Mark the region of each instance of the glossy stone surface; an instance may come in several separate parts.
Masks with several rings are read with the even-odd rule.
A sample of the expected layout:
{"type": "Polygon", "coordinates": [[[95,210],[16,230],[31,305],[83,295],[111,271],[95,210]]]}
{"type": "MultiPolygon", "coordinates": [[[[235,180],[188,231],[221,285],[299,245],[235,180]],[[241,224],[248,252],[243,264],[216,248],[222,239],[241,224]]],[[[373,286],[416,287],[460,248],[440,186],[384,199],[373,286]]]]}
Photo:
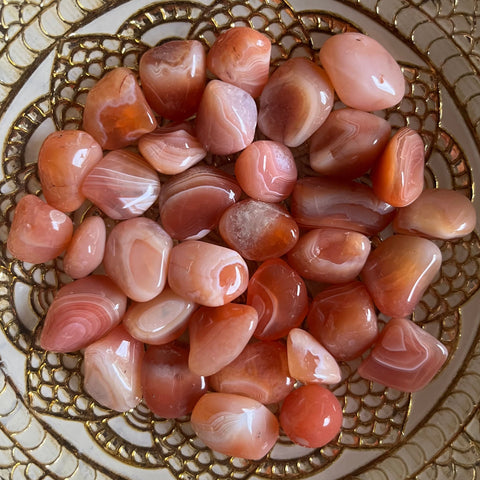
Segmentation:
{"type": "Polygon", "coordinates": [[[373,167],[371,173],[372,187],[376,195],[382,200],[396,207],[403,207],[413,202],[422,192],[424,185],[424,175],[425,153],[423,139],[417,132],[406,127],[400,129],[390,140],[382,154],[373,167]]]}
{"type": "Polygon", "coordinates": [[[230,302],[241,295],[247,288],[249,276],[247,265],[241,256],[234,250],[205,242],[193,240],[188,240],[174,246],[171,253],[168,271],[168,283],[174,292],[199,304],[207,306],[219,306],[230,302]]]}
{"type": "Polygon", "coordinates": [[[340,431],[343,417],[342,412],[342,407],[333,393],[322,386],[317,384],[307,384],[293,390],[286,398],[281,408],[279,419],[281,427],[292,441],[303,446],[313,448],[319,448],[325,445],[335,438],[340,431]]]}
{"type": "Polygon", "coordinates": [[[291,376],[304,384],[314,383],[327,384],[337,384],[341,379],[341,371],[334,357],[310,334],[306,331],[300,328],[293,328],[288,335],[287,341],[288,369],[291,376]]]}
{"type": "Polygon", "coordinates": [[[140,152],[147,162],[158,172],[169,175],[176,175],[188,169],[203,159],[207,153],[200,141],[187,128],[184,124],[180,124],[177,129],[167,128],[158,128],[154,131],[143,136],[139,139],[138,146],[140,152]]]}
{"type": "Polygon", "coordinates": [[[80,186],[84,178],[93,167],[103,156],[102,148],[94,138],[86,132],[78,130],[65,130],[54,132],[47,136],[40,149],[38,156],[38,174],[42,187],[42,191],[48,204],[55,208],[64,212],[71,212],[79,208],[86,199],[80,192],[80,186]]]}
{"type": "Polygon", "coordinates": [[[351,360],[359,356],[370,347],[377,338],[378,330],[377,317],[373,301],[364,284],[358,281],[354,281],[347,284],[331,286],[318,293],[314,298],[307,319],[307,329],[338,361],[346,361],[351,360]]]}
{"type": "Polygon", "coordinates": [[[83,114],[83,129],[96,139],[103,149],[110,150],[118,149],[134,144],[144,134],[152,131],[156,128],[157,124],[154,114],[147,102],[134,74],[126,67],[116,67],[103,76],[91,89],[88,93],[83,114]]]}
{"type": "Polygon", "coordinates": [[[249,305],[231,303],[216,307],[201,307],[193,314],[189,322],[189,338],[190,342],[189,367],[192,371],[200,375],[208,376],[214,374],[227,365],[240,354],[252,336],[258,323],[258,315],[255,309],[249,305]]]}
{"type": "Polygon", "coordinates": [[[394,231],[398,233],[418,235],[429,238],[448,240],[462,237],[472,232],[475,228],[477,215],[472,202],[460,192],[441,188],[437,189],[425,189],[414,202],[399,210],[393,222],[394,231]]]}
{"type": "Polygon", "coordinates": [[[153,220],[143,217],[137,217],[118,223],[111,231],[107,239],[103,263],[106,273],[122,290],[131,299],[138,302],[144,302],[154,298],[164,289],[167,278],[167,271],[170,255],[174,242],[161,226],[153,220]]]}
{"type": "Polygon", "coordinates": [[[266,140],[259,140],[251,144],[244,149],[235,162],[235,175],[238,182],[242,189],[249,197],[266,202],[279,202],[286,199],[291,193],[297,178],[297,168],[293,155],[288,147],[280,143],[266,140]]]}
{"type": "Polygon", "coordinates": [[[141,374],[144,349],[142,342],[134,339],[125,329],[123,325],[119,325],[102,338],[91,344],[84,350],[84,378],[83,385],[87,393],[103,406],[119,412],[125,412],[137,406],[142,398],[141,374]]]}
{"type": "Polygon", "coordinates": [[[247,303],[255,308],[258,312],[259,322],[254,337],[263,340],[275,340],[287,335],[291,328],[298,327],[303,322],[308,310],[308,298],[306,286],[300,275],[281,259],[271,259],[261,264],[250,279],[247,292],[247,303]]]}
{"type": "Polygon", "coordinates": [[[213,450],[227,455],[246,459],[257,460],[265,456],[273,447],[279,435],[279,427],[277,419],[273,413],[256,400],[243,396],[233,394],[212,392],[202,396],[193,409],[191,420],[192,428],[200,439],[213,450]]]}
{"type": "Polygon", "coordinates": [[[395,214],[395,208],[377,198],[372,189],[367,185],[351,181],[343,181],[319,177],[305,177],[298,180],[292,193],[291,212],[299,226],[309,228],[327,227],[340,228],[357,231],[366,235],[373,235],[383,230],[392,221],[395,214]]]}
{"type": "Polygon", "coordinates": [[[301,236],[295,246],[289,251],[287,256],[289,265],[299,273],[304,278],[324,283],[344,283],[354,280],[362,269],[370,252],[371,247],[369,238],[361,233],[347,230],[332,228],[320,228],[309,231],[301,236]]]}
{"type": "Polygon", "coordinates": [[[341,101],[347,106],[361,110],[374,111],[392,107],[400,102],[404,95],[405,89],[405,81],[401,69],[393,57],[381,44],[371,37],[355,32],[348,32],[331,36],[323,45],[320,50],[320,60],[328,75],[341,101]]]}
{"type": "Polygon", "coordinates": [[[122,317],[126,309],[127,298],[123,293],[108,277],[101,275],[92,275],[82,279],[76,280],[62,287],[57,293],[47,312],[40,338],[40,344],[43,349],[56,352],[73,352],[84,348],[102,337],[120,323],[122,317]]]}
{"type": "Polygon", "coordinates": [[[289,373],[286,346],[281,342],[277,341],[269,342],[259,341],[248,344],[240,354],[233,361],[209,378],[210,387],[219,392],[239,394],[256,400],[265,405],[281,402],[294,387],[294,380],[289,373]]]}
{"type": "Polygon", "coordinates": [[[191,315],[197,307],[195,303],[180,296],[167,287],[157,297],[145,302],[132,303],[127,310],[121,322],[133,337],[147,344],[154,345],[166,344],[180,337],[187,328],[189,319],[191,315]]]}
{"type": "Polygon", "coordinates": [[[102,262],[105,249],[106,237],[106,228],[104,220],[100,217],[96,216],[92,216],[84,219],[74,232],[70,243],[65,253],[63,261],[63,265],[65,273],[74,279],[85,277],[94,271],[102,262]]]}
{"type": "Polygon", "coordinates": [[[297,147],[310,137],[325,121],[333,107],[334,95],[333,87],[324,70],[313,62],[304,58],[290,58],[274,71],[264,88],[260,97],[260,103],[258,119],[258,126],[262,133],[272,140],[280,142],[290,147],[297,147]]]}
{"type": "Polygon", "coordinates": [[[270,63],[271,43],[270,39],[258,31],[248,27],[239,26],[223,31],[217,38],[211,47],[207,55],[207,68],[220,79],[243,89],[255,98],[259,96],[268,79],[270,63]]]}
{"type": "Polygon", "coordinates": [[[246,199],[233,204],[225,210],[220,219],[218,227],[220,234],[225,242],[232,248],[237,251],[246,259],[260,261],[280,257],[289,251],[298,241],[299,233],[298,225],[283,206],[250,199],[246,199]]]}
{"type": "Polygon", "coordinates": [[[166,231],[175,239],[181,240],[192,239],[197,240],[205,236],[218,225],[221,216],[225,210],[239,199],[242,192],[240,187],[232,176],[214,167],[204,165],[193,167],[180,174],[169,179],[162,187],[162,191],[159,198],[160,216],[161,222],[166,231]]]}
{"type": "Polygon", "coordinates": [[[354,179],[364,174],[370,169],[385,147],[389,139],[391,130],[390,124],[383,118],[364,111],[347,108],[343,108],[332,112],[323,124],[312,136],[309,141],[309,158],[311,168],[320,174],[345,179],[354,179]]]}
{"type": "Polygon", "coordinates": [[[188,368],[188,347],[174,342],[163,345],[155,346],[149,346],[145,355],[142,372],[142,381],[144,393],[144,400],[149,409],[161,418],[178,418],[189,414],[193,409],[196,403],[207,390],[207,382],[205,378],[194,373],[188,368]]]}
{"type": "Polygon", "coordinates": [[[369,356],[362,363],[358,369],[359,375],[367,379],[404,392],[415,392],[420,390],[428,384],[440,369],[448,357],[448,351],[442,343],[411,320],[404,318],[393,318],[386,324],[369,356]]]}
{"type": "Polygon", "coordinates": [[[116,150],[106,154],[87,175],[81,187],[81,193],[111,218],[117,220],[123,220],[142,215],[157,200],[160,190],[160,181],[156,172],[142,157],[128,150],[116,150]]]}
{"type": "Polygon", "coordinates": [[[198,40],[173,40],[154,47],[145,52],[140,59],[139,66],[139,73],[144,94],[149,104],[160,116],[174,120],[182,120],[189,117],[196,112],[206,83],[206,54],[203,46],[198,40]]]}
{"type": "Polygon", "coordinates": [[[397,234],[390,237],[383,241],[370,255],[361,274],[362,278],[372,297],[377,308],[386,315],[392,317],[403,317],[411,314],[440,269],[442,261],[442,255],[440,249],[430,240],[420,237],[397,234]]]}
{"type": "Polygon", "coordinates": [[[28,194],[20,199],[17,204],[7,240],[7,248],[14,257],[22,261],[37,264],[43,263],[52,260],[62,253],[68,246],[71,240],[73,232],[73,224],[69,217],[62,212],[50,206],[34,195],[28,194]]]}
{"type": "Polygon", "coordinates": [[[254,99],[245,91],[231,84],[217,80],[211,80],[206,87],[199,106],[196,121],[197,137],[209,152],[220,155],[229,155],[240,151],[250,144],[253,140],[257,123],[257,108],[254,99]]]}

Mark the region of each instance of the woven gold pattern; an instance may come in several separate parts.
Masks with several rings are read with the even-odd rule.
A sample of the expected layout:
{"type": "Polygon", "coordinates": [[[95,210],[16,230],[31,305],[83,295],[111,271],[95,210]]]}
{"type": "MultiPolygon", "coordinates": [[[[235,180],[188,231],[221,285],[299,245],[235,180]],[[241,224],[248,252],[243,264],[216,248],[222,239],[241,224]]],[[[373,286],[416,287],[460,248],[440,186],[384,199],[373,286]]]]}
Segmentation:
{"type": "MultiPolygon", "coordinates": [[[[355,374],[359,361],[342,364],[343,380],[334,390],[344,407],[344,424],[340,438],[323,448],[311,451],[295,447],[283,436],[270,456],[257,462],[225,457],[210,451],[194,436],[187,418],[171,420],[157,418],[143,405],[123,415],[101,408],[82,389],[81,354],[53,354],[40,350],[36,341],[41,322],[57,288],[67,281],[60,259],[44,265],[28,265],[11,258],[6,249],[6,240],[16,202],[26,193],[42,194],[36,170],[35,152],[45,133],[55,128],[79,128],[87,91],[106,71],[121,65],[137,70],[139,57],[149,46],[177,38],[197,38],[209,46],[221,31],[237,24],[253,26],[270,37],[273,43],[272,68],[293,55],[314,58],[327,34],[352,31],[387,35],[404,73],[408,92],[399,106],[382,113],[395,128],[407,125],[421,132],[427,151],[426,178],[428,185],[453,188],[473,200],[480,168],[480,29],[480,2],[445,0],[342,0],[326,11],[321,6],[304,10],[284,0],[219,1],[208,7],[200,1],[156,2],[142,8],[138,1],[64,0],[2,0],[0,4],[0,120],[3,149],[0,179],[0,336],[0,479],[193,479],[198,480],[262,478],[292,479],[297,478],[380,480],[430,479],[475,480],[480,473],[480,320],[471,307],[468,319],[464,314],[464,304],[480,304],[480,240],[477,231],[456,242],[439,242],[443,257],[442,270],[415,311],[415,320],[439,338],[449,350],[449,360],[436,379],[439,388],[422,397],[401,393],[366,381],[355,374]],[[38,76],[43,87],[21,89],[38,76]],[[101,15],[93,32],[89,27],[101,15]]],[[[302,175],[309,174],[305,146],[294,150],[302,175]]],[[[233,159],[214,157],[206,160],[222,166],[233,159]]],[[[96,211],[87,205],[73,220],[96,211]]]]}

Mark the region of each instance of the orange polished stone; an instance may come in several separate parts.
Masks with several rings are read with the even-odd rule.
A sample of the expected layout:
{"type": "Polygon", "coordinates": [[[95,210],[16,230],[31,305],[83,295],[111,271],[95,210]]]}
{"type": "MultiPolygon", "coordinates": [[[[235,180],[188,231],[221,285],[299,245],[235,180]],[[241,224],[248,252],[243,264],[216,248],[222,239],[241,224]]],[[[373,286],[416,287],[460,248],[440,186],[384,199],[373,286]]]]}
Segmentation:
{"type": "Polygon", "coordinates": [[[305,141],[321,126],[328,116],[333,106],[334,96],[333,88],[325,71],[313,62],[305,58],[292,58],[282,63],[273,73],[264,88],[260,96],[260,105],[258,117],[258,125],[261,132],[272,140],[283,143],[289,147],[297,147],[305,141]]]}
{"type": "Polygon", "coordinates": [[[208,376],[214,374],[227,365],[240,354],[252,336],[258,323],[258,314],[253,307],[242,304],[229,303],[218,307],[201,307],[191,317],[189,323],[189,338],[190,342],[189,367],[196,374],[208,376]]]}
{"type": "Polygon", "coordinates": [[[139,73],[144,94],[150,105],[160,116],[173,120],[182,120],[188,118],[196,112],[206,83],[206,54],[203,46],[198,40],[173,40],[147,50],[141,57],[139,65],[139,73]]]}
{"type": "Polygon", "coordinates": [[[301,236],[295,246],[289,251],[287,256],[289,265],[293,268],[304,278],[324,283],[345,283],[354,280],[362,269],[370,252],[370,240],[364,235],[358,232],[334,228],[318,228],[310,231],[301,236]]]}
{"type": "Polygon", "coordinates": [[[35,195],[30,194],[21,198],[15,209],[14,216],[7,240],[7,248],[14,257],[25,262],[40,264],[52,260],[61,254],[68,246],[71,240],[73,232],[73,225],[71,219],[62,212],[48,205],[35,195]]]}
{"type": "Polygon", "coordinates": [[[220,219],[218,227],[220,234],[225,242],[232,248],[236,250],[245,258],[249,260],[263,261],[268,259],[280,257],[289,251],[297,242],[299,235],[299,229],[295,221],[284,207],[280,205],[258,201],[251,199],[246,199],[233,204],[225,210],[220,219]]]}
{"type": "Polygon", "coordinates": [[[105,75],[92,87],[87,96],[83,116],[83,129],[96,139],[103,149],[110,150],[119,149],[136,143],[141,136],[154,130],[157,124],[154,114],[147,102],[133,72],[126,67],[118,67],[111,70],[105,75]]]}
{"type": "Polygon", "coordinates": [[[40,149],[38,159],[38,173],[42,187],[42,191],[48,204],[55,208],[64,212],[71,212],[79,208],[85,200],[85,196],[80,191],[80,187],[83,180],[96,163],[100,161],[103,156],[102,148],[90,134],[79,130],[64,130],[51,133],[44,141],[40,149]]]}
{"type": "Polygon", "coordinates": [[[380,199],[396,207],[404,207],[413,202],[422,192],[424,185],[424,175],[425,153],[423,139],[417,132],[406,127],[401,129],[391,138],[381,156],[376,162],[371,171],[372,186],[375,193],[380,199]]]}
{"type": "Polygon", "coordinates": [[[258,460],[265,456],[273,447],[279,436],[279,427],[277,419],[274,414],[258,401],[240,395],[212,392],[202,396],[195,406],[191,416],[191,424],[195,433],[210,449],[226,455],[254,460],[258,460]]]}
{"type": "Polygon", "coordinates": [[[347,284],[331,286],[318,293],[314,298],[307,319],[307,327],[309,331],[337,360],[347,361],[359,356],[370,347],[377,337],[378,331],[377,318],[373,301],[365,286],[359,280],[347,284]]]}
{"type": "Polygon", "coordinates": [[[63,263],[65,273],[75,279],[81,278],[85,277],[94,271],[102,262],[105,248],[106,238],[106,228],[104,220],[101,217],[93,216],[85,218],[79,226],[74,232],[72,239],[65,253],[63,263]]]}
{"type": "Polygon", "coordinates": [[[122,317],[126,310],[127,298],[123,293],[108,277],[101,275],[91,275],[65,285],[57,293],[47,312],[40,338],[40,344],[43,349],[58,352],[73,352],[84,348],[102,337],[120,323],[122,317]]]}
{"type": "Polygon", "coordinates": [[[306,286],[300,275],[281,259],[272,259],[262,263],[252,276],[248,285],[247,296],[247,303],[257,310],[259,318],[259,323],[254,335],[257,339],[268,340],[275,340],[287,335],[291,328],[300,326],[308,312],[308,298],[306,286]]]}
{"type": "Polygon", "coordinates": [[[210,306],[219,306],[231,302],[242,294],[247,288],[249,275],[247,266],[244,259],[234,250],[205,242],[193,240],[187,240],[174,246],[171,253],[168,271],[168,282],[172,290],[178,294],[201,305],[210,306]]]}
{"type": "Polygon", "coordinates": [[[428,384],[440,369],[448,357],[448,351],[442,343],[411,320],[404,318],[393,318],[386,324],[369,356],[363,362],[358,369],[359,375],[364,378],[404,392],[415,392],[420,390],[428,384]]]}
{"type": "Polygon", "coordinates": [[[287,351],[285,345],[279,341],[271,342],[258,341],[248,344],[240,354],[233,361],[216,373],[209,377],[209,385],[218,392],[239,394],[252,398],[265,405],[281,402],[294,387],[294,379],[290,376],[287,361],[287,351]]]}
{"type": "Polygon", "coordinates": [[[372,235],[378,233],[387,227],[393,219],[395,212],[395,208],[377,197],[370,186],[352,181],[344,181],[323,177],[305,177],[298,180],[292,193],[291,212],[299,226],[307,228],[330,227],[357,231],[366,235],[372,235]]]}
{"type": "Polygon", "coordinates": [[[438,188],[438,189],[425,189],[416,200],[404,208],[399,209],[393,223],[394,232],[417,235],[429,238],[448,240],[465,236],[474,230],[477,217],[474,205],[468,198],[459,192],[452,190],[438,188]]]}
{"type": "Polygon", "coordinates": [[[364,111],[347,108],[343,108],[332,112],[324,123],[312,136],[309,141],[310,148],[309,153],[310,166],[317,172],[323,175],[346,179],[354,179],[364,174],[370,169],[385,147],[389,139],[391,130],[390,124],[383,118],[364,111]]]}
{"type": "Polygon", "coordinates": [[[293,390],[286,398],[282,405],[279,417],[281,427],[289,438],[296,443],[309,448],[319,448],[327,444],[337,436],[341,429],[343,416],[341,405],[333,393],[322,386],[317,384],[307,384],[293,390]]]}
{"type": "Polygon", "coordinates": [[[123,326],[119,325],[102,338],[91,344],[85,349],[83,366],[84,370],[84,376],[83,385],[87,393],[103,406],[119,412],[125,412],[137,406],[142,398],[141,372],[144,353],[144,344],[130,336],[123,326]]]}
{"type": "Polygon", "coordinates": [[[420,237],[398,234],[390,237],[383,241],[370,255],[362,271],[361,276],[374,301],[377,308],[386,315],[392,317],[402,317],[410,315],[414,310],[426,290],[441,268],[442,256],[440,249],[431,241],[420,237]]]}
{"type": "Polygon", "coordinates": [[[231,28],[222,32],[217,38],[211,47],[207,55],[207,68],[220,79],[243,89],[255,98],[259,96],[269,77],[271,42],[269,38],[252,28],[239,26],[231,28]]]}
{"type": "Polygon", "coordinates": [[[173,244],[172,239],[159,224],[152,220],[144,217],[137,217],[118,223],[111,231],[107,240],[103,262],[106,274],[122,289],[128,297],[137,302],[149,301],[159,295],[166,285],[168,264],[173,244]]]}
{"type": "Polygon", "coordinates": [[[142,381],[145,403],[153,413],[163,418],[177,418],[190,414],[196,403],[207,390],[207,379],[194,373],[188,368],[188,357],[189,351],[186,346],[173,342],[163,345],[149,346],[145,354],[142,371],[142,381]]]}

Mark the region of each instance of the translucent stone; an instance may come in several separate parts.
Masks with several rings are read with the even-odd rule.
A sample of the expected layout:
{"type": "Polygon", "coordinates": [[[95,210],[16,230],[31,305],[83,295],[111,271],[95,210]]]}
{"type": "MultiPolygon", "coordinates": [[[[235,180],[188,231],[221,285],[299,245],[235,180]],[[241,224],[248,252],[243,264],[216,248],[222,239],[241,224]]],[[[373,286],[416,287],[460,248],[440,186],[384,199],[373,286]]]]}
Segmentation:
{"type": "Polygon", "coordinates": [[[244,149],[235,162],[235,175],[238,182],[244,192],[253,199],[268,202],[279,202],[286,199],[291,193],[297,179],[297,169],[294,157],[289,148],[280,143],[266,140],[261,140],[252,143],[244,149]]]}
{"type": "Polygon", "coordinates": [[[369,238],[361,233],[347,230],[332,228],[319,228],[307,232],[300,237],[298,242],[288,253],[288,263],[304,278],[324,283],[344,283],[352,281],[358,276],[364,265],[371,249],[369,238]]]}
{"type": "Polygon", "coordinates": [[[392,107],[400,102],[405,92],[405,81],[401,69],[393,57],[382,45],[372,38],[356,32],[349,32],[331,36],[323,45],[320,50],[320,60],[328,75],[340,100],[346,105],[359,110],[374,111],[392,107]]]}
{"type": "Polygon", "coordinates": [[[300,326],[308,312],[308,296],[306,286],[302,278],[285,262],[281,259],[272,259],[262,263],[252,276],[248,285],[247,296],[247,303],[257,310],[259,319],[258,326],[254,334],[256,338],[263,340],[275,340],[287,335],[292,328],[300,326]]]}
{"type": "Polygon", "coordinates": [[[161,222],[166,231],[175,239],[181,240],[192,239],[197,240],[205,236],[217,226],[223,212],[240,198],[241,189],[233,177],[216,168],[202,165],[194,167],[170,179],[163,185],[159,200],[161,222]]]}
{"type": "Polygon", "coordinates": [[[358,368],[358,372],[361,377],[404,392],[415,392],[421,390],[430,382],[440,369],[448,357],[448,351],[442,343],[411,320],[404,318],[393,318],[386,324],[370,354],[358,368]]]}
{"type": "Polygon", "coordinates": [[[141,370],[144,353],[144,347],[142,343],[130,336],[123,326],[119,325],[102,338],[91,344],[85,349],[83,366],[84,372],[83,386],[86,392],[96,401],[103,406],[119,412],[125,412],[137,406],[142,398],[141,370]]]}
{"type": "Polygon", "coordinates": [[[102,148],[92,136],[85,132],[78,130],[65,130],[54,132],[47,136],[40,149],[38,157],[38,173],[42,187],[42,191],[48,204],[55,208],[64,212],[71,212],[79,208],[86,199],[80,192],[80,186],[84,178],[93,167],[103,156],[102,148]]]}
{"type": "Polygon", "coordinates": [[[131,335],[147,344],[154,345],[159,345],[168,343],[180,337],[187,328],[189,319],[191,315],[195,310],[197,306],[195,303],[180,296],[167,287],[157,296],[149,301],[136,303],[131,304],[123,317],[122,322],[131,335]]]}
{"type": "Polygon", "coordinates": [[[172,239],[159,224],[152,220],[144,217],[137,217],[118,223],[111,231],[107,240],[103,262],[106,274],[122,289],[128,297],[137,302],[144,302],[152,299],[161,293],[166,284],[168,263],[173,244],[172,239]]]}
{"type": "Polygon", "coordinates": [[[343,181],[319,177],[304,177],[297,181],[292,194],[291,212],[299,226],[307,228],[330,227],[357,231],[366,235],[373,235],[385,229],[393,219],[395,212],[395,208],[377,198],[372,189],[367,185],[352,181],[343,181]]]}
{"type": "Polygon", "coordinates": [[[382,200],[396,207],[403,207],[413,202],[422,192],[424,185],[424,174],[425,154],[423,138],[415,131],[406,127],[397,131],[395,135],[391,138],[382,154],[373,167],[370,175],[374,192],[382,200]]]}
{"type": "Polygon", "coordinates": [[[265,456],[274,446],[279,436],[279,427],[277,419],[274,414],[258,401],[240,395],[212,392],[202,396],[195,406],[191,416],[192,427],[197,436],[210,448],[215,451],[226,455],[254,460],[258,460],[265,456]]]}
{"type": "Polygon", "coordinates": [[[167,128],[158,128],[154,131],[143,136],[139,139],[138,146],[140,152],[147,162],[158,172],[169,175],[176,175],[186,170],[196,164],[204,158],[207,153],[200,141],[182,124],[177,129],[167,128]]]}
{"type": "Polygon", "coordinates": [[[307,327],[310,333],[339,361],[346,361],[351,360],[359,356],[369,348],[377,338],[378,332],[377,317],[373,301],[364,284],[359,281],[355,281],[347,284],[331,286],[318,293],[314,298],[307,319],[307,327]]]}
{"type": "Polygon", "coordinates": [[[102,148],[108,150],[113,150],[134,144],[144,134],[152,131],[156,128],[157,124],[154,114],[147,102],[134,74],[126,67],[116,67],[110,71],[95,84],[88,93],[83,114],[83,129],[95,138],[102,148]]]}
{"type": "Polygon", "coordinates": [[[386,315],[392,317],[404,317],[411,314],[440,269],[442,261],[441,250],[431,241],[420,237],[397,234],[390,237],[383,241],[370,255],[361,274],[362,278],[372,297],[377,308],[386,315]]]}
{"type": "Polygon", "coordinates": [[[64,285],[57,293],[47,312],[40,337],[40,345],[45,350],[60,352],[73,352],[84,348],[102,337],[120,323],[122,317],[126,309],[127,298],[123,293],[108,277],[101,275],[92,275],[64,285]]]}
{"type": "Polygon", "coordinates": [[[265,405],[281,402],[294,387],[294,380],[289,374],[287,358],[287,351],[285,345],[280,341],[270,342],[258,341],[247,345],[237,358],[209,378],[210,387],[218,392],[239,394],[256,400],[265,405]]]}
{"type": "Polygon", "coordinates": [[[264,88],[260,97],[260,104],[258,118],[258,126],[262,133],[272,140],[280,142],[290,147],[296,147],[304,142],[321,126],[328,116],[333,106],[334,96],[333,88],[324,70],[313,62],[305,58],[290,58],[274,71],[264,88]]]}
{"type": "Polygon", "coordinates": [[[319,384],[307,384],[293,390],[286,398],[281,408],[279,418],[281,428],[292,441],[300,445],[311,448],[319,448],[327,444],[337,436],[341,429],[343,417],[342,408],[338,400],[332,392],[319,384]]]}
{"type": "Polygon", "coordinates": [[[249,260],[263,261],[272,258],[280,257],[289,251],[297,242],[299,235],[299,227],[283,206],[249,199],[245,199],[230,206],[221,216],[218,227],[220,234],[225,242],[232,248],[236,250],[245,258],[249,260]]]}
{"type": "Polygon", "coordinates": [[[139,66],[139,73],[144,94],[150,105],[160,116],[174,120],[182,120],[188,118],[196,112],[206,83],[206,54],[203,46],[198,40],[173,40],[147,50],[140,59],[139,66]]]}
{"type": "Polygon", "coordinates": [[[157,174],[153,168],[138,155],[128,150],[116,150],[106,154],[102,160],[94,167],[86,177],[81,188],[82,193],[112,219],[122,220],[142,215],[147,209],[151,207],[158,197],[160,190],[160,182],[157,174]]]}
{"type": "Polygon", "coordinates": [[[230,302],[241,295],[247,288],[249,276],[248,268],[243,258],[234,250],[205,242],[193,240],[189,240],[173,246],[168,269],[168,282],[172,290],[178,294],[199,304],[207,306],[219,306],[230,302]]]}
{"type": "Polygon", "coordinates": [[[240,151],[253,142],[257,121],[257,108],[254,99],[245,91],[231,84],[217,80],[211,80],[206,87],[198,111],[196,121],[197,136],[207,150],[213,154],[224,155],[229,155],[240,151]]]}
{"type": "Polygon", "coordinates": [[[345,179],[353,179],[359,177],[367,172],[381,154],[389,140],[391,129],[390,125],[385,119],[364,111],[346,108],[332,112],[324,123],[312,136],[309,141],[310,146],[309,159],[311,168],[320,174],[345,179]]]}
{"type": "Polygon", "coordinates": [[[271,42],[269,38],[261,33],[251,28],[239,26],[223,31],[217,38],[211,47],[207,55],[207,68],[220,79],[245,90],[254,98],[259,96],[269,77],[271,42]]]}
{"type": "Polygon", "coordinates": [[[305,384],[313,383],[328,384],[337,384],[341,379],[341,373],[340,368],[335,359],[313,336],[306,331],[300,328],[293,328],[288,335],[287,341],[288,369],[291,376],[297,380],[305,384]]]}
{"type": "Polygon", "coordinates": [[[74,279],[85,277],[94,271],[102,262],[105,249],[106,237],[106,228],[103,218],[96,216],[86,217],[74,232],[72,239],[65,253],[63,264],[65,273],[74,279]]]}
{"type": "Polygon", "coordinates": [[[234,360],[242,351],[252,336],[258,323],[258,316],[256,311],[253,307],[242,304],[229,303],[218,307],[201,307],[193,314],[189,322],[189,338],[190,342],[189,367],[194,373],[206,376],[214,374],[234,360]]]}
{"type": "Polygon", "coordinates": [[[16,206],[7,241],[7,248],[14,257],[22,261],[37,264],[47,262],[59,256],[68,246],[71,240],[73,232],[73,224],[69,217],[62,212],[50,206],[34,195],[28,194],[20,199],[16,206]]]}
{"type": "Polygon", "coordinates": [[[398,233],[419,235],[428,238],[448,240],[462,237],[472,232],[475,228],[477,215],[473,203],[465,196],[456,190],[440,189],[425,189],[416,200],[404,208],[399,209],[393,223],[394,231],[398,233]]]}
{"type": "Polygon", "coordinates": [[[148,347],[144,359],[142,373],[142,380],[144,396],[144,401],[151,411],[162,418],[177,418],[190,414],[196,403],[207,390],[207,382],[205,378],[194,373],[188,368],[188,347],[175,343],[148,347]]]}

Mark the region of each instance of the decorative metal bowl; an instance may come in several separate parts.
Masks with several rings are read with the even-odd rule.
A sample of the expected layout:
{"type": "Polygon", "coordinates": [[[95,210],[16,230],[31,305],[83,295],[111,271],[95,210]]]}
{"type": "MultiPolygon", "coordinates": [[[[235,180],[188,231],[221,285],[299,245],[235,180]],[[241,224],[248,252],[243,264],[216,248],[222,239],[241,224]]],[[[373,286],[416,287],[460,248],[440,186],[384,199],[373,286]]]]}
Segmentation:
{"type": "MultiPolygon", "coordinates": [[[[36,170],[36,158],[41,141],[54,129],[79,127],[86,92],[105,71],[123,65],[136,69],[140,56],[147,48],[174,38],[197,38],[209,46],[219,32],[234,25],[250,25],[268,35],[274,44],[272,67],[292,56],[314,57],[327,36],[344,31],[361,31],[379,40],[398,59],[408,84],[408,93],[398,108],[383,112],[395,128],[407,125],[421,132],[427,148],[427,184],[455,189],[473,200],[479,213],[480,202],[474,191],[480,177],[480,4],[473,0],[295,0],[223,0],[206,4],[200,1],[94,0],[2,0],[0,4],[0,135],[2,152],[0,192],[0,479],[64,479],[197,480],[263,478],[273,479],[446,480],[475,480],[480,473],[480,253],[479,229],[459,241],[439,242],[443,256],[443,268],[415,312],[414,320],[439,338],[449,350],[448,363],[424,391],[410,395],[367,382],[356,375],[356,363],[342,364],[343,382],[334,389],[344,408],[344,425],[339,438],[322,449],[310,450],[293,445],[283,436],[269,456],[257,462],[225,457],[209,450],[193,434],[187,417],[173,421],[157,418],[143,405],[123,415],[102,408],[82,390],[81,354],[56,355],[41,350],[36,342],[39,326],[57,287],[67,281],[60,260],[41,265],[28,265],[13,259],[6,249],[6,240],[16,202],[26,193],[42,194],[36,170]]],[[[305,167],[305,148],[296,150],[299,163],[305,167]]],[[[210,159],[222,163],[231,159],[210,159]]]]}

